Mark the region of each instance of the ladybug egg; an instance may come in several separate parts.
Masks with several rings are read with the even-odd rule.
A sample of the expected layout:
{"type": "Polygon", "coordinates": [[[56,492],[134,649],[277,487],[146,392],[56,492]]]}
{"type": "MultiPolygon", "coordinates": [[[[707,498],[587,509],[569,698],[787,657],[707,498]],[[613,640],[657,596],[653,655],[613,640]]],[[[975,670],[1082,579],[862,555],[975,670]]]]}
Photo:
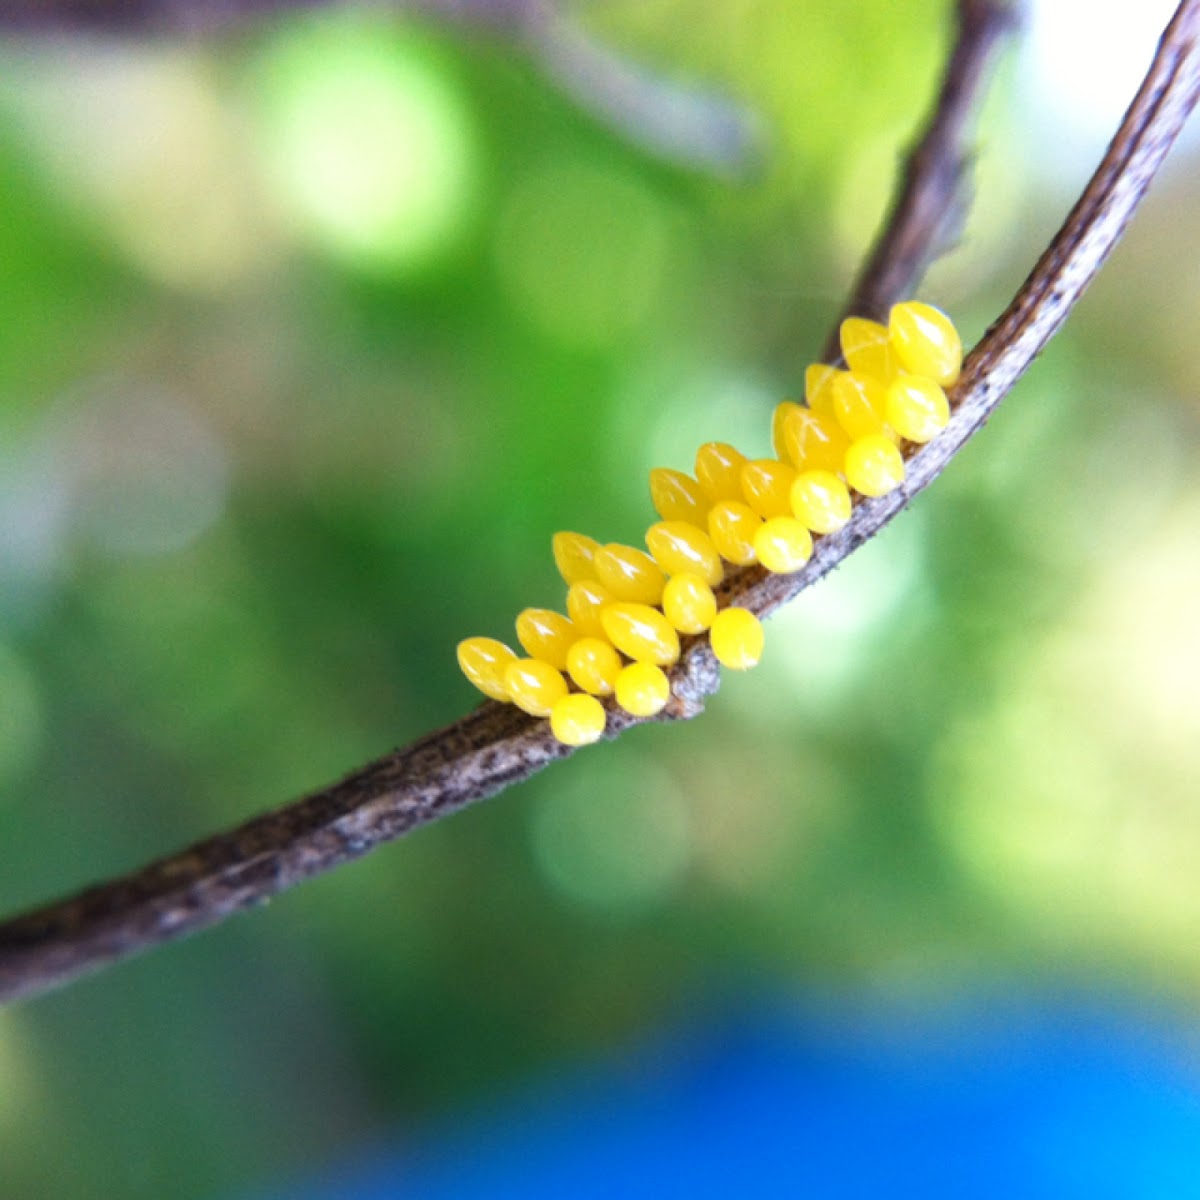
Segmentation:
{"type": "Polygon", "coordinates": [[[808,408],[814,413],[829,417],[833,414],[833,398],[832,385],[839,372],[835,367],[822,363],[809,365],[805,373],[805,391],[808,408]]]}
{"type": "Polygon", "coordinates": [[[742,466],[746,461],[745,456],[728,443],[710,442],[702,446],[697,454],[695,467],[697,479],[704,488],[711,502],[726,500],[740,500],[742,496],[740,472],[742,466]]]}
{"type": "Polygon", "coordinates": [[[650,488],[652,504],[662,519],[668,521],[685,521],[704,530],[710,501],[705,491],[697,481],[684,473],[667,468],[655,468],[650,473],[650,488]]]}
{"type": "Polygon", "coordinates": [[[857,317],[849,317],[841,323],[839,338],[843,356],[848,367],[856,373],[871,376],[885,382],[894,377],[897,369],[894,354],[890,346],[888,329],[877,322],[857,317]]]}
{"type": "Polygon", "coordinates": [[[799,473],[792,487],[790,497],[793,515],[813,532],[823,534],[834,532],[845,524],[851,515],[851,499],[846,485],[839,476],[827,471],[815,470],[799,473]]]}
{"type": "Polygon", "coordinates": [[[578,533],[564,531],[555,534],[552,540],[552,550],[555,562],[561,576],[568,585],[584,580],[594,578],[593,557],[599,545],[594,539],[578,533]]]}
{"type": "Polygon", "coordinates": [[[746,670],[752,668],[760,661],[764,642],[763,628],[757,617],[744,608],[732,607],[723,610],[717,614],[710,631],[712,649],[719,662],[733,670],[746,670]]]}
{"type": "Polygon", "coordinates": [[[812,555],[812,538],[807,527],[793,516],[780,516],[767,519],[754,536],[754,546],[758,560],[762,566],[773,573],[786,574],[799,570],[812,555]]]}
{"type": "Polygon", "coordinates": [[[789,459],[799,471],[819,469],[836,473],[841,471],[844,457],[849,441],[832,414],[825,415],[802,410],[801,412],[789,415],[784,428],[785,448],[789,459]]]}
{"type": "Polygon", "coordinates": [[[962,365],[962,345],[960,336],[950,319],[937,308],[921,302],[909,301],[894,305],[890,311],[888,327],[890,341],[902,367],[913,374],[926,376],[943,387],[949,386],[957,380],[962,365]]]}
{"type": "Polygon", "coordinates": [[[613,692],[616,678],[624,664],[620,656],[611,644],[602,638],[586,637],[578,640],[570,648],[567,658],[567,670],[573,682],[583,691],[596,695],[609,695],[613,692]]]}
{"type": "Polygon", "coordinates": [[[698,634],[709,628],[717,612],[717,602],[712,589],[703,577],[691,572],[684,572],[672,577],[667,583],[662,599],[663,613],[677,631],[687,634],[698,634]]]}
{"type": "Polygon", "coordinates": [[[585,580],[574,584],[568,590],[566,601],[567,612],[578,634],[587,637],[604,637],[601,615],[602,609],[616,598],[598,581],[585,580]]]}
{"type": "Polygon", "coordinates": [[[517,661],[517,656],[508,646],[494,639],[483,637],[472,637],[459,642],[457,649],[457,655],[460,668],[468,680],[487,696],[500,701],[509,701],[510,697],[505,682],[505,671],[510,664],[517,661]]]}
{"type": "Polygon", "coordinates": [[[550,713],[550,727],[557,740],[566,745],[579,746],[593,743],[601,737],[605,729],[606,715],[603,706],[592,696],[584,694],[570,694],[560,698],[554,705],[550,713]]]}
{"type": "Polygon", "coordinates": [[[886,411],[888,423],[903,437],[915,443],[927,443],[948,424],[950,415],[949,404],[943,389],[931,379],[918,375],[905,375],[894,380],[887,390],[886,411]]]}
{"type": "Polygon", "coordinates": [[[653,558],[669,576],[688,571],[700,573],[711,586],[720,583],[724,574],[720,554],[707,533],[686,522],[660,522],[650,527],[646,535],[647,544],[653,558]]]}
{"type": "Polygon", "coordinates": [[[838,422],[851,440],[885,432],[884,415],[886,392],[883,382],[873,377],[853,372],[840,372],[833,385],[834,397],[834,408],[838,422]]]}
{"type": "Polygon", "coordinates": [[[644,662],[633,662],[623,669],[616,682],[616,699],[621,708],[632,715],[640,717],[654,716],[664,708],[670,697],[670,686],[668,678],[659,667],[644,662]]]}
{"type": "Polygon", "coordinates": [[[548,717],[556,702],[568,693],[567,685],[561,673],[544,661],[537,659],[518,659],[506,668],[505,683],[511,699],[518,707],[536,717],[548,717]]]}
{"type": "Polygon", "coordinates": [[[676,630],[659,610],[643,604],[617,602],[605,608],[602,615],[605,632],[610,642],[631,660],[669,666],[679,658],[680,646],[676,630]]]}
{"type": "Polygon", "coordinates": [[[571,621],[560,614],[547,609],[527,608],[520,613],[516,622],[516,629],[519,642],[531,658],[540,659],[558,670],[565,669],[568,649],[578,635],[571,621]]]}
{"type": "Polygon", "coordinates": [[[784,428],[788,417],[794,412],[803,411],[803,406],[793,401],[783,401],[776,406],[772,420],[772,446],[775,457],[782,460],[786,455],[786,446],[784,438],[784,428]]]}
{"type": "Polygon", "coordinates": [[[883,495],[900,485],[905,477],[904,461],[898,449],[891,439],[883,435],[874,435],[860,439],[852,444],[846,454],[845,468],[847,480],[852,487],[865,496],[875,497],[883,495]]]}
{"type": "Polygon", "coordinates": [[[656,604],[661,597],[665,579],[663,572],[648,554],[635,548],[613,543],[600,548],[593,558],[597,578],[618,600],[646,604],[656,604]]]}
{"type": "Polygon", "coordinates": [[[756,561],[752,538],[763,520],[749,506],[739,501],[730,500],[718,502],[709,512],[708,522],[711,539],[723,558],[737,565],[747,565],[756,561]]]}
{"type": "Polygon", "coordinates": [[[788,464],[773,459],[760,459],[743,464],[741,475],[743,497],[751,509],[764,518],[790,514],[790,488],[797,472],[788,464]]]}

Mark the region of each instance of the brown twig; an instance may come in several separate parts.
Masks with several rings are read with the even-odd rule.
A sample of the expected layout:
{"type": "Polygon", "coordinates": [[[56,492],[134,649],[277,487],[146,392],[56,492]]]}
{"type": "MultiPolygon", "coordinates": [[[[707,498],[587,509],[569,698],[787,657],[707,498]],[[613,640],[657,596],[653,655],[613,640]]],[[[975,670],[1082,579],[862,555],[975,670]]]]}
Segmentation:
{"type": "MultiPolygon", "coordinates": [[[[501,791],[571,752],[554,741],[544,724],[490,701],[466,718],[352,774],[336,785],[128,875],[0,925],[0,1000],[33,995],[119,958],[204,927],[436,818],[501,791]]],[[[1011,304],[968,357],[952,398],[956,407],[947,431],[910,458],[907,483],[893,494],[860,503],[846,528],[819,541],[810,564],[792,576],[770,576],[757,569],[742,570],[724,584],[725,597],[765,616],[815,582],[875,533],[932,481],[977,430],[1056,331],[1116,242],[1200,94],[1200,0],[1183,0],[1165,33],[1147,77],[1085,192],[1011,304]]],[[[692,640],[672,674],[674,696],[665,718],[693,716],[717,686],[716,666],[704,640],[692,640]]],[[[618,734],[635,720],[614,712],[607,736],[618,734]]]]}
{"type": "MultiPolygon", "coordinates": [[[[933,108],[919,139],[907,157],[891,209],[858,276],[842,315],[882,319],[895,299],[910,294],[931,262],[947,250],[958,237],[969,203],[969,166],[972,161],[967,135],[977,107],[976,102],[1004,36],[1018,21],[1017,5],[999,0],[960,0],[956,7],[956,36],[933,108]]],[[[840,362],[839,320],[832,329],[824,350],[824,362],[840,362]]]]}
{"type": "MultiPolygon", "coordinates": [[[[712,88],[688,86],[666,78],[592,37],[554,0],[389,0],[390,9],[505,37],[524,47],[541,70],[576,105],[659,157],[690,167],[726,175],[743,174],[758,157],[758,129],[746,110],[712,88]]],[[[0,36],[206,36],[288,11],[299,12],[329,6],[332,0],[0,0],[0,36]]]]}
{"type": "MultiPolygon", "coordinates": [[[[0,5],[0,29],[13,33],[64,34],[80,33],[105,35],[210,33],[237,24],[261,19],[287,10],[300,10],[326,6],[330,0],[5,0],[0,5]]],[[[427,12],[444,18],[516,31],[541,15],[550,0],[393,0],[394,7],[427,12]]]]}
{"type": "Polygon", "coordinates": [[[724,175],[743,173],[757,158],[758,132],[747,111],[710,87],[695,87],[669,80],[598,41],[574,22],[548,9],[544,19],[527,22],[526,39],[544,71],[578,106],[618,131],[624,139],[642,146],[661,158],[724,175]]]}

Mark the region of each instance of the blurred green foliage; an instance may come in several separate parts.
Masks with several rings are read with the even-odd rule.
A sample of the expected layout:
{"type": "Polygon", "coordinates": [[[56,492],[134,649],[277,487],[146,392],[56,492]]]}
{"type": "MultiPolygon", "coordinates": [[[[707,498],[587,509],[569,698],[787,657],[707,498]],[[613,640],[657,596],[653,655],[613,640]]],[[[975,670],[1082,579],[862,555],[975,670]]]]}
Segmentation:
{"type": "MultiPolygon", "coordinates": [[[[462,713],[477,699],[454,668],[453,643],[471,632],[505,637],[519,607],[560,602],[548,539],[560,527],[631,541],[647,523],[646,469],[688,465],[699,441],[722,438],[765,453],[770,406],[799,387],[887,197],[897,155],[930,98],[947,35],[942,4],[663,1],[586,5],[580,27],[643,70],[740,106],[763,136],[740,178],[662,160],[553,82],[552,64],[478,33],[346,15],[283,19],[206,44],[10,43],[0,53],[0,907],[14,910],[123,869],[315,787],[462,713]]],[[[589,749],[528,784],[204,935],[0,1015],[0,1153],[7,1196],[232,1195],[511,1084],[540,1065],[566,1063],[764,987],[853,986],[934,995],[999,979],[1156,988],[1186,1000],[1200,981],[1200,799],[1197,507],[1197,198],[1183,169],[1166,180],[1077,317],[984,433],[898,523],[770,625],[765,665],[726,684],[700,720],[589,749]]],[[[971,341],[1010,295],[1064,210],[1024,147],[1009,69],[984,126],[978,201],[961,251],[936,268],[924,293],[954,311],[971,341]]]]}

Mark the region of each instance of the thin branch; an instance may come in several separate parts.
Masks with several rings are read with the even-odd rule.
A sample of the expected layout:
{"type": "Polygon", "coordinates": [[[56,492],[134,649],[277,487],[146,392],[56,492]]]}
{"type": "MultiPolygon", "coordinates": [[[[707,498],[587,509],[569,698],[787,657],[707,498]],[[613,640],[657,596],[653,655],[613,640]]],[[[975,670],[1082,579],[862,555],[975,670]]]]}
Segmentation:
{"type": "MultiPolygon", "coordinates": [[[[532,720],[508,706],[487,702],[468,717],[354,773],[338,784],[121,878],[0,924],[0,1001],[38,993],[125,956],[206,926],[417,827],[498,792],[572,752],[554,741],[544,722],[532,720]]],[[[769,576],[756,567],[736,573],[723,585],[724,597],[765,616],[818,580],[873,535],[936,477],[977,430],[1058,328],[1117,241],[1200,94],[1200,0],[1184,0],[1166,31],[1141,89],[1084,194],[1008,308],[968,357],[952,397],[955,407],[949,428],[910,458],[908,480],[899,491],[860,504],[846,528],[818,541],[813,559],[793,576],[769,576]]],[[[703,639],[692,639],[672,674],[674,698],[663,718],[691,717],[717,687],[717,667],[703,639]]],[[[636,720],[614,711],[607,736],[615,737],[636,720]]]]}
{"type": "MultiPolygon", "coordinates": [[[[934,105],[923,133],[907,157],[892,206],[863,265],[842,315],[882,319],[895,299],[910,294],[930,264],[957,240],[969,205],[969,170],[972,160],[967,135],[997,49],[1018,21],[1017,0],[960,0],[956,7],[957,34],[934,105]]],[[[824,362],[839,363],[838,319],[825,345],[824,362]]]]}
{"type": "MultiPolygon", "coordinates": [[[[384,11],[416,13],[428,19],[506,37],[524,46],[534,61],[572,103],[662,159],[727,176],[745,174],[758,159],[760,131],[748,111],[712,88],[689,86],[666,77],[598,41],[568,15],[557,0],[387,0],[384,11]]],[[[46,36],[206,36],[282,13],[332,7],[334,0],[0,0],[0,34],[46,36]]]]}
{"type": "Polygon", "coordinates": [[[666,78],[601,43],[574,22],[547,11],[545,19],[527,23],[527,40],[548,76],[580,107],[619,132],[624,139],[642,146],[660,158],[727,176],[743,175],[759,156],[759,130],[745,109],[709,87],[688,86],[666,78]]]}
{"type": "MultiPolygon", "coordinates": [[[[303,10],[329,6],[329,0],[0,0],[0,29],[15,33],[120,35],[209,33],[238,24],[254,21],[289,10],[303,10]]],[[[412,9],[466,23],[477,23],[500,29],[519,30],[542,15],[551,0],[391,0],[394,9],[412,9]]]]}

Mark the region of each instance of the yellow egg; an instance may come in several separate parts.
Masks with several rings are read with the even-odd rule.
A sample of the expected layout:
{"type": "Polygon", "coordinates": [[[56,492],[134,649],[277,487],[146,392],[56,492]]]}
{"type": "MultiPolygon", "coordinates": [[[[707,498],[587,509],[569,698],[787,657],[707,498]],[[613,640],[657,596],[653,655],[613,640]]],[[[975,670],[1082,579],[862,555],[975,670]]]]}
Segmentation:
{"type": "Polygon", "coordinates": [[[608,695],[613,692],[616,678],[624,664],[619,654],[607,640],[595,637],[587,637],[577,640],[571,647],[567,656],[567,671],[573,681],[581,690],[596,695],[608,695]]]}
{"type": "Polygon", "coordinates": [[[852,441],[870,435],[886,433],[884,414],[886,398],[885,385],[877,379],[854,372],[841,372],[833,384],[834,408],[838,423],[852,441]]]}
{"type": "Polygon", "coordinates": [[[647,553],[632,547],[613,543],[598,549],[593,560],[597,577],[616,599],[651,605],[659,602],[665,582],[665,577],[661,569],[647,553]]]}
{"type": "Polygon", "coordinates": [[[790,414],[785,423],[784,437],[787,456],[794,467],[801,471],[818,469],[836,473],[841,471],[844,457],[850,441],[832,416],[802,410],[798,413],[790,414]]]}
{"type": "Polygon", "coordinates": [[[732,607],[719,611],[709,633],[714,654],[722,665],[737,670],[750,669],[760,661],[764,642],[763,628],[757,617],[744,608],[732,607]]]}
{"type": "Polygon", "coordinates": [[[747,462],[742,467],[741,477],[743,498],[752,510],[764,518],[790,514],[790,489],[797,473],[789,464],[772,459],[761,459],[747,462]]]}
{"type": "Polygon", "coordinates": [[[741,467],[746,461],[745,457],[733,447],[725,443],[711,442],[700,447],[696,458],[695,469],[696,477],[705,490],[710,502],[726,500],[740,500],[742,495],[740,476],[741,467]]]}
{"type": "Polygon", "coordinates": [[[604,608],[602,618],[606,635],[612,644],[630,659],[660,665],[668,665],[679,659],[680,647],[677,632],[660,610],[644,604],[616,602],[604,608]]]}
{"type": "Polygon", "coordinates": [[[567,745],[580,746],[596,742],[603,734],[606,722],[605,710],[598,700],[589,695],[571,694],[559,698],[550,712],[550,727],[557,740],[567,745]]]}
{"type": "Polygon", "coordinates": [[[786,400],[779,403],[774,410],[772,421],[772,448],[777,459],[784,459],[786,451],[783,433],[786,421],[792,412],[803,411],[803,406],[793,401],[786,400]]]}
{"type": "Polygon", "coordinates": [[[663,520],[674,521],[685,521],[702,529],[706,528],[706,517],[710,501],[705,491],[697,481],[684,473],[668,468],[655,468],[650,473],[650,487],[652,503],[656,511],[663,520]]]}
{"type": "Polygon", "coordinates": [[[762,566],[774,573],[786,574],[799,570],[812,555],[812,539],[807,527],[793,516],[779,516],[768,518],[755,534],[754,546],[757,557],[762,566]]]}
{"type": "Polygon", "coordinates": [[[878,322],[858,317],[851,317],[844,320],[840,328],[839,338],[844,360],[849,368],[856,373],[874,377],[885,383],[893,379],[897,371],[895,356],[890,346],[888,329],[878,322]]]}
{"type": "Polygon", "coordinates": [[[846,477],[850,485],[865,496],[881,496],[899,486],[905,478],[904,460],[897,447],[887,436],[873,435],[855,441],[847,451],[845,465],[846,477]]]}
{"type": "Polygon", "coordinates": [[[507,667],[505,674],[505,684],[512,702],[525,711],[536,717],[548,717],[557,701],[567,694],[567,685],[561,673],[542,659],[518,659],[507,667]]]}
{"type": "Polygon", "coordinates": [[[601,615],[602,608],[616,599],[602,584],[594,580],[584,580],[574,584],[568,589],[566,601],[567,612],[578,634],[587,637],[604,637],[601,615]]]}
{"type": "Polygon", "coordinates": [[[632,715],[642,717],[653,716],[664,708],[670,697],[670,686],[668,678],[661,669],[648,663],[634,662],[625,667],[618,677],[616,685],[616,699],[621,708],[632,715]]]}
{"type": "Polygon", "coordinates": [[[931,379],[916,375],[903,375],[892,382],[887,391],[886,412],[888,422],[903,438],[916,443],[926,443],[948,425],[950,413],[948,400],[942,388],[931,379]]]}
{"type": "Polygon", "coordinates": [[[583,534],[564,531],[555,534],[552,540],[552,551],[555,562],[561,576],[568,585],[584,580],[594,578],[593,557],[599,545],[595,540],[583,534]]]}
{"type": "Polygon", "coordinates": [[[667,583],[662,600],[664,615],[675,629],[684,634],[699,634],[710,626],[717,610],[716,598],[709,584],[700,575],[690,572],[683,572],[672,577],[667,583]]]}
{"type": "Polygon", "coordinates": [[[850,517],[852,509],[851,498],[846,485],[839,476],[827,471],[804,471],[798,474],[791,490],[790,497],[793,515],[812,531],[821,534],[831,533],[842,527],[850,517]]]}
{"type": "Polygon", "coordinates": [[[471,683],[488,696],[499,701],[509,701],[510,697],[505,682],[505,673],[508,666],[517,661],[517,656],[509,647],[494,639],[482,637],[471,637],[460,642],[456,650],[460,668],[471,683]]]}
{"type": "Polygon", "coordinates": [[[832,386],[839,372],[836,368],[823,363],[809,365],[805,374],[805,391],[808,408],[813,412],[824,417],[833,417],[833,395],[832,386]]]}
{"type": "Polygon", "coordinates": [[[708,514],[709,535],[723,558],[736,565],[747,565],[755,561],[753,543],[754,535],[763,520],[747,505],[739,501],[729,500],[716,503],[708,514]]]}
{"type": "Polygon", "coordinates": [[[546,662],[559,671],[565,668],[568,649],[578,635],[572,622],[566,617],[549,609],[527,608],[519,614],[516,623],[518,640],[529,656],[546,662]]]}
{"type": "Polygon", "coordinates": [[[960,336],[950,318],[933,306],[915,300],[894,305],[890,311],[888,327],[890,341],[902,367],[911,373],[928,377],[943,387],[951,386],[958,379],[962,362],[962,345],[960,336]]]}
{"type": "Polygon", "coordinates": [[[687,571],[695,572],[703,576],[710,585],[721,583],[724,573],[720,555],[708,534],[686,522],[659,522],[650,527],[646,535],[647,544],[652,556],[668,576],[687,571]]]}

